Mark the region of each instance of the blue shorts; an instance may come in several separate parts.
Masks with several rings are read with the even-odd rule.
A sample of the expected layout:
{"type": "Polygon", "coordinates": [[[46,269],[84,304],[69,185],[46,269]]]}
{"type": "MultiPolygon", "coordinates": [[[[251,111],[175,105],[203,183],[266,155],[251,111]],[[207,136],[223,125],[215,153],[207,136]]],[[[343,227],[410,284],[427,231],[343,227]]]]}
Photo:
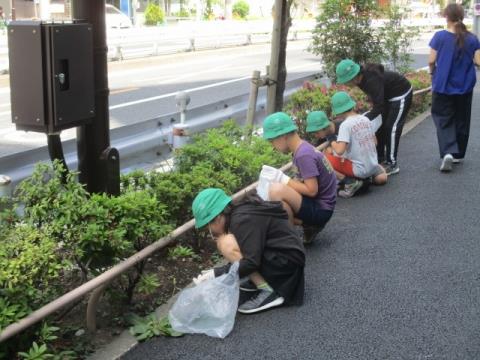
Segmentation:
{"type": "Polygon", "coordinates": [[[304,225],[318,226],[322,228],[328,223],[333,214],[333,210],[327,210],[321,208],[319,203],[314,199],[306,196],[302,196],[302,200],[301,207],[299,211],[295,216],[302,221],[304,225]]]}

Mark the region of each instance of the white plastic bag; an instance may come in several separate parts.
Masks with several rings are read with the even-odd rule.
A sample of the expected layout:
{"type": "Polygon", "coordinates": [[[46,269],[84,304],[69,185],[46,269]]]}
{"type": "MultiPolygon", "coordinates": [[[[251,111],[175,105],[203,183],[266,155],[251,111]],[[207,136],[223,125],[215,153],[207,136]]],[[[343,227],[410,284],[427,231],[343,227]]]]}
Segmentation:
{"type": "Polygon", "coordinates": [[[259,179],[257,187],[257,194],[265,201],[269,201],[269,190],[270,184],[276,182],[280,182],[283,174],[280,170],[266,165],[262,165],[262,171],[260,172],[259,179]]]}
{"type": "Polygon", "coordinates": [[[169,313],[169,320],[173,330],[183,333],[201,333],[213,337],[224,338],[230,333],[233,328],[239,300],[239,292],[238,261],[231,266],[228,273],[211,280],[207,280],[192,288],[188,288],[182,291],[169,313]]]}

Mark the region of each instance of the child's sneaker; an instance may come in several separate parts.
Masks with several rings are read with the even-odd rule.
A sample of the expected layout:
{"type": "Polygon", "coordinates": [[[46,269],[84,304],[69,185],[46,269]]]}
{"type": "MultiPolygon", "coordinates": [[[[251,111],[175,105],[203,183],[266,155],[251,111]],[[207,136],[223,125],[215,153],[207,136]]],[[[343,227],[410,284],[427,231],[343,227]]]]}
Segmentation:
{"type": "Polygon", "coordinates": [[[357,191],[361,189],[363,185],[363,181],[361,180],[356,179],[355,181],[349,184],[346,184],[344,190],[339,191],[339,196],[343,198],[350,198],[354,196],[357,191]]]}
{"type": "Polygon", "coordinates": [[[383,165],[388,176],[395,175],[393,174],[398,174],[400,170],[398,165],[396,164],[398,163],[392,163],[388,162],[383,165]]]}
{"type": "Polygon", "coordinates": [[[303,242],[306,246],[307,245],[311,244],[322,229],[321,227],[317,226],[303,226],[303,242]]]}
{"type": "Polygon", "coordinates": [[[452,171],[453,157],[451,154],[447,154],[443,157],[442,162],[440,167],[440,171],[444,172],[448,172],[452,171]]]}
{"type": "Polygon", "coordinates": [[[284,298],[279,296],[275,291],[270,291],[262,289],[255,295],[249,300],[238,307],[238,312],[245,314],[251,314],[266,310],[275,307],[282,305],[284,302],[284,298]]]}
{"type": "Polygon", "coordinates": [[[240,289],[241,291],[250,292],[254,292],[258,291],[257,287],[256,286],[248,277],[243,277],[245,278],[240,279],[240,289]]]}

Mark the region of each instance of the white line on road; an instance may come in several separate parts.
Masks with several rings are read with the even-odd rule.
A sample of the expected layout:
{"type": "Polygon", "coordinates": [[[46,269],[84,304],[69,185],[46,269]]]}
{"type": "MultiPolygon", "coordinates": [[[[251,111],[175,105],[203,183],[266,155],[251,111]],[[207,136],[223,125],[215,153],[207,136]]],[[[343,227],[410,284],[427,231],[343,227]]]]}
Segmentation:
{"type": "MultiPolygon", "coordinates": [[[[157,96],[138,100],[124,103],[116,105],[110,107],[110,110],[114,110],[117,109],[131,106],[162,99],[174,96],[179,92],[173,92],[157,96]]],[[[188,89],[184,91],[191,92],[198,91],[206,89],[224,85],[245,80],[251,78],[250,76],[240,78],[211,84],[199,87],[188,89]]]]}
{"type": "MultiPolygon", "coordinates": [[[[175,92],[169,93],[157,96],[124,103],[116,105],[110,107],[110,110],[114,110],[144,103],[158,100],[174,96],[179,92],[175,92]]],[[[251,76],[246,76],[240,78],[224,81],[203,86],[184,90],[184,91],[189,92],[193,92],[207,89],[246,80],[251,78],[251,76]]],[[[315,63],[309,63],[298,66],[289,68],[290,71],[313,66],[314,65],[320,69],[319,64],[315,63]]]]}

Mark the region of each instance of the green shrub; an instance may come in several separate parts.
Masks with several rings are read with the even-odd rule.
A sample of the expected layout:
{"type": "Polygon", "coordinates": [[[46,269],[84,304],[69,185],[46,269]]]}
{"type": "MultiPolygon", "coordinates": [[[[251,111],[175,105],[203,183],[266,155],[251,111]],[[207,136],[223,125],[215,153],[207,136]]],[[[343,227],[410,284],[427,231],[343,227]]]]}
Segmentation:
{"type": "Polygon", "coordinates": [[[149,25],[149,26],[162,24],[164,21],[165,15],[163,11],[160,6],[153,3],[149,3],[146,8],[145,11],[145,25],[149,25]]]}
{"type": "Polygon", "coordinates": [[[371,22],[379,13],[379,7],[376,0],[326,0],[321,6],[321,13],[317,18],[317,23],[313,33],[312,42],[310,46],[310,51],[315,54],[321,56],[327,73],[333,80],[335,76],[335,67],[337,63],[343,59],[348,58],[360,63],[373,62],[379,62],[382,58],[383,53],[381,43],[377,33],[377,30],[371,27],[371,22]]]}
{"type": "Polygon", "coordinates": [[[248,15],[250,10],[249,5],[246,1],[240,0],[241,1],[237,1],[233,6],[232,11],[233,15],[242,19],[245,19],[248,15]]]}

